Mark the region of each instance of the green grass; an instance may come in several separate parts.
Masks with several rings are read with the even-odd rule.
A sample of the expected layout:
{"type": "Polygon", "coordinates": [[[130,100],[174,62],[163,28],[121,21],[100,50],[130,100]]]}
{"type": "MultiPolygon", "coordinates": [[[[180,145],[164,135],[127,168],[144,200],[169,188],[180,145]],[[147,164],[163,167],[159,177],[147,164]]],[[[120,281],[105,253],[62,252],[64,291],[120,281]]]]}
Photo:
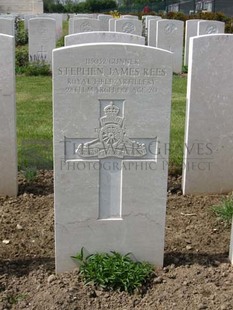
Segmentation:
{"type": "MultiPolygon", "coordinates": [[[[17,124],[19,165],[20,169],[33,167],[40,168],[52,169],[52,80],[50,76],[27,77],[22,75],[17,77],[16,81],[17,95],[17,124]]],[[[186,90],[186,77],[174,75],[173,80],[172,110],[171,121],[170,152],[170,161],[169,163],[170,173],[181,173],[182,169],[182,162],[184,139],[185,106],[186,90]]]]}
{"type": "Polygon", "coordinates": [[[220,220],[224,221],[229,224],[231,223],[233,216],[233,196],[228,196],[230,197],[225,198],[221,203],[212,207],[212,210],[220,220]]]}
{"type": "Polygon", "coordinates": [[[21,76],[17,76],[16,81],[17,121],[18,158],[19,162],[19,168],[28,167],[47,168],[52,168],[52,82],[51,77],[45,76],[31,77],[21,76]]]}
{"type": "Polygon", "coordinates": [[[67,21],[63,21],[63,35],[65,36],[69,34],[69,22],[67,21]]]}
{"type": "Polygon", "coordinates": [[[170,154],[169,167],[171,173],[181,173],[182,169],[182,162],[184,143],[184,128],[185,120],[186,98],[186,89],[187,79],[188,78],[174,75],[173,78],[172,104],[171,122],[170,145],[170,154]]]}

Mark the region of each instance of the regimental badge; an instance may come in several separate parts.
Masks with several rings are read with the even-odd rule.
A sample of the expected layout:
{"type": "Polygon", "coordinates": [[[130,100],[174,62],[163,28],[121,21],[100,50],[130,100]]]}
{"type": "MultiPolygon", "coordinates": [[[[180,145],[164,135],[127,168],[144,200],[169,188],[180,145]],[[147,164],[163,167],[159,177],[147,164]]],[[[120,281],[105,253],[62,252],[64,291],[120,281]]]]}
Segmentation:
{"type": "Polygon", "coordinates": [[[145,156],[147,152],[145,144],[134,141],[127,137],[126,132],[124,125],[124,117],[118,116],[120,108],[112,103],[111,101],[109,106],[108,104],[104,109],[104,116],[100,117],[100,127],[101,128],[97,129],[98,134],[98,138],[92,141],[86,143],[82,143],[78,145],[76,152],[79,156],[84,158],[95,157],[101,159],[109,157],[115,157],[119,158],[130,157],[137,157],[139,158],[145,156]]]}

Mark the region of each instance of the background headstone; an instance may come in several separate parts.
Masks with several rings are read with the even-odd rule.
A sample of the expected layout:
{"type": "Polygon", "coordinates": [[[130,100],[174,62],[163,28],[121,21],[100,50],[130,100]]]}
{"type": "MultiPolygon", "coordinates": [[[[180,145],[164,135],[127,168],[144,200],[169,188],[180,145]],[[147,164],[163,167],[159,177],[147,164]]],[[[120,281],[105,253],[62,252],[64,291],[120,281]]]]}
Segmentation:
{"type": "Polygon", "coordinates": [[[106,32],[102,31],[96,32],[92,31],[94,32],[81,33],[65,36],[65,46],[73,45],[78,44],[92,43],[99,42],[116,42],[135,44],[145,45],[145,38],[141,36],[137,36],[135,35],[118,32],[106,32]]]}
{"type": "Polygon", "coordinates": [[[0,33],[13,36],[15,35],[15,25],[14,20],[15,22],[14,18],[4,18],[0,17],[0,33]]]}
{"type": "Polygon", "coordinates": [[[28,30],[28,27],[29,19],[35,18],[38,16],[36,15],[24,15],[23,19],[24,17],[24,29],[27,30],[28,30]]]}
{"type": "Polygon", "coordinates": [[[70,15],[69,24],[69,34],[73,34],[74,32],[74,20],[76,19],[85,18],[85,19],[87,18],[88,19],[93,17],[89,16],[89,14],[76,14],[78,15],[72,14],[68,14],[70,15]]]}
{"type": "Polygon", "coordinates": [[[15,41],[13,36],[4,35],[0,34],[0,44],[1,48],[0,59],[0,111],[0,160],[0,196],[4,195],[13,196],[17,195],[18,186],[17,183],[17,153],[16,130],[16,114],[15,91],[15,41]]]}
{"type": "Polygon", "coordinates": [[[162,18],[158,16],[145,16],[147,17],[143,18],[143,25],[144,29],[143,31],[146,38],[146,45],[151,46],[156,46],[156,38],[157,32],[156,34],[157,25],[157,21],[162,20],[162,18]]]}
{"type": "Polygon", "coordinates": [[[147,34],[147,45],[149,46],[156,47],[156,43],[157,29],[157,25],[158,25],[157,23],[159,19],[150,19],[148,22],[148,28],[146,28],[147,34]]]}
{"type": "Polygon", "coordinates": [[[89,32],[92,31],[100,31],[100,21],[96,19],[86,18],[81,18],[77,19],[74,19],[73,22],[73,33],[89,32]]]}
{"type": "Polygon", "coordinates": [[[159,20],[163,19],[159,16],[149,15],[146,15],[142,16],[143,23],[144,22],[145,22],[145,26],[147,29],[149,25],[149,21],[152,20],[159,20]]]}
{"type": "Polygon", "coordinates": [[[225,23],[220,21],[213,21],[207,20],[209,21],[200,21],[198,22],[197,31],[197,35],[201,35],[212,34],[224,33],[225,31],[225,23]]]}
{"type": "Polygon", "coordinates": [[[109,31],[109,20],[113,18],[112,17],[111,15],[103,14],[99,14],[98,16],[98,20],[100,20],[100,30],[103,31],[109,31]]]}
{"type": "Polygon", "coordinates": [[[68,33],[71,34],[75,33],[74,32],[74,22],[73,24],[74,19],[75,18],[71,17],[69,19],[68,29],[68,33]]]}
{"type": "Polygon", "coordinates": [[[68,14],[66,13],[62,13],[62,20],[64,21],[68,21],[68,14]]]}
{"type": "Polygon", "coordinates": [[[51,65],[52,59],[52,51],[56,46],[56,23],[55,19],[47,18],[34,18],[29,20],[29,32],[28,30],[29,38],[29,62],[44,62],[51,65]]]}
{"type": "Polygon", "coordinates": [[[121,15],[120,18],[125,19],[131,19],[138,20],[138,16],[130,15],[121,15]]]}
{"type": "Polygon", "coordinates": [[[157,152],[158,144],[168,143],[169,139],[171,93],[172,71],[172,53],[139,45],[111,43],[74,45],[53,51],[54,141],[56,256],[56,270],[60,272],[70,270],[76,266],[70,257],[83,247],[91,253],[117,251],[123,254],[130,252],[139,260],[145,260],[160,266],[163,265],[164,240],[167,186],[167,166],[163,160],[167,160],[168,154],[157,152]]]}
{"type": "Polygon", "coordinates": [[[129,19],[123,18],[121,19],[116,19],[115,24],[115,30],[116,32],[120,32],[129,33],[141,36],[142,34],[142,22],[138,20],[134,19],[129,19]]]}
{"type": "Polygon", "coordinates": [[[63,15],[61,14],[55,13],[51,13],[53,14],[42,14],[44,15],[38,17],[42,17],[55,19],[56,23],[56,36],[57,40],[61,38],[63,34],[63,15]]]}
{"type": "Polygon", "coordinates": [[[110,19],[109,20],[109,31],[113,32],[116,31],[115,24],[115,23],[117,19],[116,18],[112,18],[110,19]]]}
{"type": "Polygon", "coordinates": [[[184,65],[187,66],[188,64],[189,46],[189,42],[191,37],[197,36],[197,32],[198,22],[201,20],[199,19],[194,19],[192,20],[188,20],[186,21],[185,32],[185,40],[184,57],[184,65]]]}
{"type": "MultiPolygon", "coordinates": [[[[166,20],[159,20],[157,21],[156,32],[156,42],[155,46],[158,48],[164,49],[169,51],[173,53],[173,72],[178,73],[182,72],[183,52],[183,41],[184,23],[183,21],[168,19],[166,20]]],[[[154,23],[154,20],[149,21],[154,23]]]]}
{"type": "Polygon", "coordinates": [[[188,194],[211,193],[227,193],[233,190],[233,171],[232,167],[233,149],[233,128],[232,124],[233,106],[233,94],[232,90],[233,70],[233,59],[232,55],[233,41],[233,35],[215,34],[217,35],[207,35],[196,37],[190,39],[190,47],[187,98],[185,140],[185,146],[183,166],[183,193],[188,194]]]}

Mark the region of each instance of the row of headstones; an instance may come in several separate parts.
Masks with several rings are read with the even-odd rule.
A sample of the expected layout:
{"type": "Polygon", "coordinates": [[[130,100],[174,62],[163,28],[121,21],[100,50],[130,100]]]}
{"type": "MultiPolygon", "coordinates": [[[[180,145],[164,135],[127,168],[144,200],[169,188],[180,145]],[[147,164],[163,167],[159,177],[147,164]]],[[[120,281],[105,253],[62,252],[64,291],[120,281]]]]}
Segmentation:
{"type": "MultiPolygon", "coordinates": [[[[69,26],[69,33],[79,32],[100,31],[109,31],[108,21],[113,18],[111,15],[99,14],[79,14],[75,15],[70,13],[69,26]],[[80,24],[76,23],[76,19],[85,19],[84,23],[80,24]]],[[[15,27],[14,23],[16,17],[23,19],[25,24],[25,29],[28,29],[28,23],[29,19],[34,18],[52,18],[56,20],[56,32],[57,38],[60,38],[62,34],[62,21],[67,20],[68,17],[67,14],[63,14],[53,13],[54,14],[24,15],[20,16],[16,15],[0,15],[0,27],[1,33],[15,36],[15,27]]],[[[141,28],[141,22],[138,21],[138,17],[134,16],[126,15],[122,15],[121,18],[124,19],[137,20],[139,28],[138,28],[132,24],[128,25],[130,33],[134,32],[134,30],[142,35],[141,28]]]]}
{"type": "MultiPolygon", "coordinates": [[[[103,41],[112,42],[116,39],[121,37],[121,35],[111,34],[112,32],[121,33],[129,33],[136,36],[127,43],[145,44],[145,40],[142,36],[142,22],[138,20],[138,16],[132,16],[126,15],[119,19],[113,19],[111,16],[102,14],[79,14],[70,18],[69,23],[69,32],[74,34],[68,35],[65,44],[78,44],[90,42],[99,42],[103,41]],[[77,35],[77,33],[95,32],[99,32],[88,36],[86,35],[77,35]],[[107,34],[100,30],[111,31],[107,34]],[[90,39],[85,39],[86,36],[90,39]]],[[[47,14],[42,17],[34,18],[30,16],[25,16],[25,29],[29,28],[29,61],[44,61],[50,65],[52,61],[52,51],[56,45],[56,39],[60,38],[62,34],[62,26],[63,14],[47,14]],[[51,18],[44,18],[46,16],[51,18]]],[[[184,23],[182,21],[161,19],[159,16],[144,16],[143,21],[148,37],[146,41],[148,45],[173,52],[173,72],[178,73],[182,72],[183,44],[184,23]]],[[[189,46],[189,39],[194,36],[215,33],[224,33],[225,22],[196,20],[188,20],[186,23],[184,59],[184,65],[187,65],[187,61],[189,46]]],[[[13,28],[14,24],[13,20],[3,18],[3,22],[9,24],[9,29],[13,28]]],[[[1,31],[1,17],[0,19],[0,33],[1,31]]],[[[7,32],[2,32],[6,34],[12,34],[7,32]]]]}
{"type": "Polygon", "coordinates": [[[134,34],[138,35],[142,35],[142,22],[138,20],[137,16],[126,15],[122,15],[121,18],[114,18],[110,15],[104,14],[100,14],[96,16],[91,17],[85,14],[79,14],[72,16],[69,20],[69,34],[77,33],[81,32],[100,31],[110,31],[125,32],[134,34]]]}
{"type": "MultiPolygon", "coordinates": [[[[83,246],[91,252],[116,250],[122,253],[132,252],[137,259],[149,261],[158,265],[163,264],[168,152],[170,117],[172,70],[172,54],[167,51],[135,44],[109,43],[75,45],[53,51],[54,153],[56,246],[56,261],[57,271],[71,270],[74,266],[70,257],[83,246]]],[[[233,59],[231,53],[233,45],[233,35],[222,34],[190,38],[190,49],[188,83],[183,183],[183,193],[226,193],[232,190],[233,172],[232,168],[233,148],[232,111],[232,85],[233,59]]],[[[0,34],[0,101],[1,105],[0,124],[0,174],[0,195],[17,195],[17,162],[15,106],[14,45],[14,37],[0,34]]],[[[230,258],[233,263],[233,236],[232,234],[230,258]]]]}
{"type": "MultiPolygon", "coordinates": [[[[88,19],[79,17],[78,19],[73,18],[72,24],[75,29],[75,34],[72,34],[65,37],[65,45],[102,42],[121,42],[140,44],[145,44],[145,38],[142,36],[134,33],[141,33],[141,21],[133,20],[134,24],[136,22],[140,24],[140,31],[133,31],[137,28],[129,19],[123,18],[120,20],[110,19],[109,24],[112,20],[116,25],[121,25],[121,27],[113,29],[109,32],[103,31],[93,31],[100,28],[97,24],[100,20],[94,19],[88,21],[88,19]],[[130,36],[123,36],[122,33],[127,33],[132,35],[130,36]],[[127,29],[123,26],[130,25],[133,27],[127,29]],[[121,37],[124,38],[122,42],[121,37]]],[[[146,18],[146,24],[148,23],[149,30],[148,43],[149,46],[157,47],[163,49],[173,52],[173,72],[178,73],[182,71],[183,38],[184,24],[182,21],[172,20],[164,20],[157,18],[150,19],[146,18]]],[[[41,40],[38,36],[37,29],[43,29],[40,19],[30,19],[31,27],[28,27],[35,30],[29,32],[29,45],[30,57],[34,56],[37,59],[41,57],[49,62],[51,59],[52,50],[55,43],[49,40],[51,36],[51,31],[43,32],[41,40]],[[37,52],[35,49],[37,45],[37,52]]],[[[190,36],[194,34],[194,29],[190,34],[190,24],[197,24],[197,30],[195,35],[201,35],[205,34],[204,28],[208,34],[210,28],[217,33],[224,33],[224,22],[202,21],[191,21],[191,23],[187,23],[187,41],[189,41],[190,36]]],[[[187,54],[188,44],[186,44],[185,55],[187,54]]],[[[51,25],[47,21],[47,25],[52,29],[51,25]]],[[[45,24],[45,20],[41,21],[45,24]]]]}
{"type": "MultiPolygon", "coordinates": [[[[132,35],[130,40],[134,40],[136,44],[145,44],[145,40],[143,36],[141,36],[142,32],[142,22],[134,18],[129,20],[128,15],[121,19],[112,19],[107,15],[99,15],[98,17],[108,18],[109,24],[109,34],[101,30],[101,20],[85,18],[81,16],[70,19],[70,28],[72,28],[71,34],[65,38],[65,44],[78,44],[94,42],[108,41],[113,43],[116,38],[116,42],[119,42],[116,37],[115,33],[118,33],[118,37],[120,37],[122,33],[126,33],[136,36],[133,38],[132,35]],[[88,35],[91,31],[96,33],[88,35]]],[[[182,72],[183,56],[183,42],[184,24],[182,21],[172,20],[163,20],[159,17],[146,17],[144,22],[146,27],[148,27],[148,37],[147,41],[149,46],[151,46],[167,50],[173,52],[173,72],[178,73],[182,72]]],[[[187,23],[186,34],[187,42],[191,36],[202,35],[210,33],[224,33],[225,24],[223,22],[209,21],[191,21],[187,23]],[[194,30],[194,25],[196,25],[196,33],[194,30]]],[[[185,58],[188,52],[188,43],[185,43],[185,58]]]]}
{"type": "Polygon", "coordinates": [[[67,20],[63,17],[67,18],[67,16],[63,14],[54,13],[52,14],[29,15],[0,15],[0,33],[15,36],[15,30],[16,32],[15,26],[15,22],[16,18],[24,21],[24,26],[25,30],[28,30],[28,23],[29,19],[34,18],[51,18],[56,20],[56,38],[59,39],[62,35],[62,24],[63,20],[67,20]]]}
{"type": "MultiPolygon", "coordinates": [[[[182,72],[183,56],[183,43],[184,23],[183,21],[162,19],[160,16],[143,16],[140,22],[136,16],[124,16],[120,19],[115,19],[108,15],[102,15],[97,16],[97,19],[86,18],[83,15],[74,17],[69,20],[69,34],[94,31],[105,31],[129,33],[140,36],[143,34],[146,38],[147,45],[164,49],[173,52],[173,72],[178,73],[182,72]],[[144,31],[142,30],[144,25],[144,31]]],[[[187,65],[187,59],[189,44],[189,38],[193,36],[216,33],[224,33],[225,26],[224,22],[200,20],[190,20],[186,22],[185,43],[185,50],[184,65],[187,65]]]]}
{"type": "MultiPolygon", "coordinates": [[[[143,16],[141,21],[139,21],[137,16],[124,16],[120,19],[115,19],[108,15],[101,14],[97,18],[93,19],[85,17],[85,15],[75,16],[69,20],[69,34],[94,31],[112,31],[129,33],[140,36],[143,34],[147,39],[147,45],[168,50],[174,53],[174,72],[179,73],[182,69],[183,38],[184,28],[184,22],[176,20],[171,20],[163,19],[158,16],[143,16]],[[145,30],[142,31],[144,25],[145,30]]],[[[186,22],[185,43],[185,56],[184,65],[187,65],[187,59],[189,43],[189,38],[194,36],[217,33],[224,33],[225,26],[224,22],[200,20],[189,20],[186,22]]]]}
{"type": "MultiPolygon", "coordinates": [[[[26,15],[23,17],[24,21],[25,30],[28,30],[29,38],[29,61],[43,61],[51,65],[52,59],[52,51],[56,46],[56,40],[62,36],[62,23],[64,15],[60,14],[44,14],[42,15],[33,16],[31,15],[26,15]]],[[[70,18],[70,24],[73,19],[78,18],[83,21],[81,26],[82,32],[87,31],[99,30],[99,20],[95,19],[96,15],[84,14],[86,15],[79,14],[74,17],[70,18]]],[[[11,35],[15,36],[15,16],[9,17],[0,17],[0,33],[11,35]]],[[[110,16],[108,15],[104,15],[105,18],[110,16]]],[[[102,15],[99,15],[100,20],[102,15]]]]}

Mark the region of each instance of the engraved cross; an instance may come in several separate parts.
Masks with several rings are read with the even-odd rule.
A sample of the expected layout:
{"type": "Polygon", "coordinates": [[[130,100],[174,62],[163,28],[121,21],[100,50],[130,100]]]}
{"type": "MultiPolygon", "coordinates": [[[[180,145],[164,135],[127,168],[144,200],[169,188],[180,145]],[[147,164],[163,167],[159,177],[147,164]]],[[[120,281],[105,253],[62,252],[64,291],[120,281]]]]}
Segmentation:
{"type": "Polygon", "coordinates": [[[122,219],[122,194],[123,172],[125,162],[146,161],[156,161],[157,138],[149,138],[145,139],[137,138],[128,138],[125,126],[124,110],[125,100],[100,100],[100,128],[96,130],[99,136],[94,139],[90,139],[69,138],[65,137],[64,143],[65,147],[65,161],[90,161],[97,160],[99,164],[99,219],[122,219]]]}

